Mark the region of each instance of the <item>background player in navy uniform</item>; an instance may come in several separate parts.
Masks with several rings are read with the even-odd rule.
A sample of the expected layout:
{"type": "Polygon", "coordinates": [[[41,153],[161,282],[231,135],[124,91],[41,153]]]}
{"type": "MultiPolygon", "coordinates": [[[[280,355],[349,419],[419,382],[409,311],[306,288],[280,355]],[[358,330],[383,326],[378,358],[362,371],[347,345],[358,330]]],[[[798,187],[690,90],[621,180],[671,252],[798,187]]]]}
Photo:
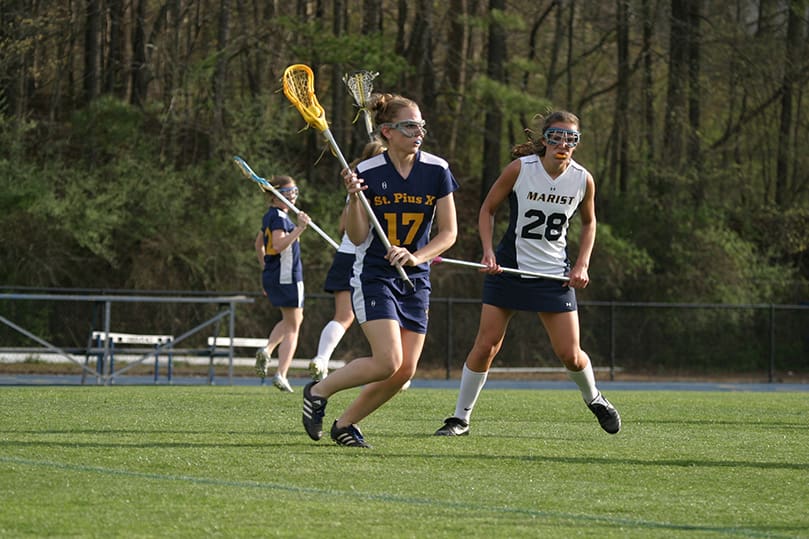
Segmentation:
{"type": "MultiPolygon", "coordinates": [[[[304,212],[297,213],[297,226],[288,218],[288,207],[276,196],[269,194],[270,206],[262,220],[262,226],[255,240],[255,248],[262,271],[262,287],[271,304],[281,310],[282,318],[271,330],[266,347],[256,353],[256,370],[263,380],[266,375],[271,353],[278,346],[278,368],[271,382],[281,391],[293,392],[287,378],[287,373],[297,347],[299,332],[303,317],[304,286],[299,237],[306,228],[310,220],[304,212]]],[[[299,194],[294,179],[288,176],[274,176],[270,183],[288,200],[294,204],[299,194]]]]}
{"type": "Polygon", "coordinates": [[[430,292],[429,261],[453,245],[458,234],[453,192],[459,187],[446,161],[419,149],[426,131],[419,106],[405,97],[387,94],[374,94],[370,107],[380,134],[385,140],[386,151],[360,163],[353,174],[351,170],[342,171],[349,195],[346,225],[348,235],[357,247],[352,282],[352,300],[354,312],[369,343],[372,356],[355,359],[320,382],[312,382],[304,388],[303,424],[310,437],[318,441],[322,435],[322,423],[328,397],[339,391],[363,385],[359,395],[331,425],[331,438],[340,445],[369,447],[356,424],[390,399],[407,383],[415,372],[426,334],[430,292]],[[372,228],[360,198],[364,192],[392,247],[388,250],[372,228]],[[411,287],[398,273],[396,265],[402,265],[415,287],[411,287]],[[437,222],[438,232],[430,239],[430,232],[434,218],[437,222]]]}
{"type": "Polygon", "coordinates": [[[568,375],[577,385],[585,402],[606,432],[613,434],[620,430],[621,422],[619,414],[597,389],[589,357],[580,347],[580,334],[575,289],[587,287],[589,280],[588,268],[596,234],[595,185],[591,173],[571,159],[580,138],[579,119],[570,112],[556,111],[543,118],[540,139],[516,146],[512,151],[515,160],[506,166],[486,197],[479,212],[479,230],[483,253],[481,261],[486,267],[481,311],[478,334],[464,365],[455,412],[435,434],[449,436],[468,435],[470,416],[486,380],[492,362],[502,345],[509,321],[517,310],[536,312],[550,339],[554,352],[566,367],[568,375]],[[570,218],[579,210],[582,224],[578,255],[572,268],[566,252],[566,237],[570,218]],[[509,225],[495,253],[491,245],[495,212],[507,199],[510,207],[509,225]],[[501,266],[567,277],[567,282],[502,273],[501,266]]]}

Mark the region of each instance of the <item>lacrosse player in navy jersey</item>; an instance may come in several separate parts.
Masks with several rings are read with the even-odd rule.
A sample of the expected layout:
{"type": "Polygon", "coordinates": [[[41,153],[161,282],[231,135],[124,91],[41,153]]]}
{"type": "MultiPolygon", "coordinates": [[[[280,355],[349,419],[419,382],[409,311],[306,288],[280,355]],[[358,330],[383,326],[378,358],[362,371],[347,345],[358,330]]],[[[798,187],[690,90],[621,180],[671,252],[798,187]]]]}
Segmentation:
{"type": "Polygon", "coordinates": [[[308,435],[316,441],[323,436],[322,426],[327,399],[337,392],[350,388],[363,386],[359,395],[332,424],[330,434],[338,445],[369,447],[357,424],[390,399],[408,382],[415,372],[426,335],[430,292],[429,261],[453,245],[457,235],[456,213],[453,193],[459,186],[444,159],[420,150],[426,131],[419,107],[411,100],[398,95],[374,94],[369,107],[387,150],[358,164],[355,172],[345,169],[343,175],[349,196],[346,219],[346,232],[356,247],[354,268],[351,282],[353,311],[370,345],[372,356],[357,358],[318,382],[312,382],[304,387],[303,423],[308,435]],[[389,250],[377,235],[361,199],[365,195],[391,246],[389,250]],[[411,283],[400,277],[398,266],[403,268],[411,283]],[[438,230],[431,240],[430,233],[434,220],[438,230]]]}
{"type": "Polygon", "coordinates": [[[511,151],[515,159],[503,171],[490,190],[479,211],[479,231],[483,254],[481,262],[486,268],[479,270],[485,273],[481,314],[477,336],[464,365],[455,412],[434,434],[441,436],[469,435],[469,420],[494,358],[501,348],[509,321],[518,310],[536,312],[547,333],[554,352],[564,365],[570,378],[577,384],[584,401],[607,433],[616,434],[621,428],[621,419],[615,408],[597,389],[589,356],[580,348],[580,334],[575,289],[586,287],[590,281],[588,269],[596,235],[595,184],[592,175],[572,158],[580,137],[578,117],[567,111],[556,111],[541,119],[541,137],[516,147],[511,151]],[[580,212],[582,226],[577,258],[572,266],[565,249],[569,221],[576,211],[580,212]],[[505,200],[510,204],[509,225],[495,253],[492,244],[495,213],[505,200]],[[551,275],[566,276],[566,282],[504,273],[500,266],[551,275]]]}
{"type": "MultiPolygon", "coordinates": [[[[280,390],[286,392],[293,392],[286,376],[297,347],[299,332],[303,317],[304,286],[299,237],[307,227],[310,220],[307,214],[301,212],[296,215],[297,225],[288,218],[289,208],[277,197],[269,193],[270,205],[262,220],[262,226],[255,240],[255,249],[262,271],[262,285],[264,294],[274,306],[280,309],[283,318],[271,329],[266,347],[257,351],[255,367],[260,377],[265,378],[272,350],[278,347],[278,368],[271,382],[280,390]]],[[[271,183],[281,195],[294,204],[299,194],[294,179],[288,176],[277,176],[272,178],[271,183]]]]}

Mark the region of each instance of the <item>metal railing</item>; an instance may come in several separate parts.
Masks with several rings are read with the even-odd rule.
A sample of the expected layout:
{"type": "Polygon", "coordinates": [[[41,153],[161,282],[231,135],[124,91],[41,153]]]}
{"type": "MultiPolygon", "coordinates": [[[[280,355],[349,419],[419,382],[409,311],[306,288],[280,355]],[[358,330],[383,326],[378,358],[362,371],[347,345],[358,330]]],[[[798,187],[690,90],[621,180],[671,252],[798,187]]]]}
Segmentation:
{"type": "MultiPolygon", "coordinates": [[[[88,373],[96,377],[96,383],[110,384],[114,382],[116,376],[120,375],[158,354],[171,351],[178,353],[177,345],[213,325],[212,337],[219,336],[221,320],[228,318],[228,335],[232,340],[235,335],[235,318],[236,304],[254,303],[254,299],[242,295],[218,296],[103,295],[52,294],[5,293],[0,295],[0,301],[90,302],[103,309],[103,325],[100,332],[105,336],[96,368],[92,370],[88,365],[87,356],[97,351],[89,346],[84,350],[85,358],[83,362],[74,356],[75,348],[70,349],[54,344],[37,334],[37,330],[30,330],[0,314],[0,323],[38,343],[45,350],[65,358],[81,367],[82,371],[82,381],[88,373]],[[217,306],[219,312],[163,344],[159,344],[136,360],[116,371],[111,360],[111,341],[109,337],[111,330],[112,308],[113,304],[148,304],[152,303],[175,304],[212,304],[217,306]]],[[[233,373],[233,345],[229,349],[228,379],[232,383],[233,373]]]]}

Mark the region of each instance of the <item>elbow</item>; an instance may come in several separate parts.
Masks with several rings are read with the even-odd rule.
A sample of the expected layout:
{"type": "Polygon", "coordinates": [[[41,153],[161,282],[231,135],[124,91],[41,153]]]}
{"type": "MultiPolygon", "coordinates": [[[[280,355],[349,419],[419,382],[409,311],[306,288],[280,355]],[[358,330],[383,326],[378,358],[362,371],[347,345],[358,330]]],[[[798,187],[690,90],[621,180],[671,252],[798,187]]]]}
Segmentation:
{"type": "Polygon", "coordinates": [[[447,232],[447,248],[451,247],[456,243],[457,239],[457,229],[455,229],[447,232]]]}
{"type": "Polygon", "coordinates": [[[355,231],[347,230],[346,234],[351,242],[356,246],[362,244],[365,240],[367,236],[363,236],[355,231]]]}

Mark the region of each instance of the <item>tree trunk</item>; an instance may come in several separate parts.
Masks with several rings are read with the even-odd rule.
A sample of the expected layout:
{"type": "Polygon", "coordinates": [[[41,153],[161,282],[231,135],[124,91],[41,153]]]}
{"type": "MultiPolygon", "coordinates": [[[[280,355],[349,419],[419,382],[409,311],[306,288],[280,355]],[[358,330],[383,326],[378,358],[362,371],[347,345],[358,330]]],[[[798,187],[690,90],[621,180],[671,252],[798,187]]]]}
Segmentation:
{"type": "MultiPolygon", "coordinates": [[[[487,104],[484,124],[483,166],[480,199],[482,203],[501,170],[500,155],[503,119],[503,114],[496,99],[489,97],[487,104]]],[[[505,30],[498,21],[492,18],[489,31],[487,66],[487,76],[493,81],[501,83],[505,82],[506,42],[505,30]]],[[[489,11],[505,9],[505,0],[489,0],[489,11]]]]}
{"type": "Polygon", "coordinates": [[[671,10],[669,56],[669,69],[667,87],[667,95],[663,136],[663,150],[669,165],[676,168],[680,166],[683,158],[683,138],[686,113],[686,89],[685,85],[688,79],[688,48],[687,44],[689,40],[688,17],[689,0],[671,0],[671,10]]]}
{"type": "Polygon", "coordinates": [[[445,71],[450,88],[451,96],[449,106],[452,112],[447,151],[449,159],[454,157],[457,145],[467,79],[467,56],[469,47],[468,40],[469,33],[468,16],[469,0],[451,0],[449,11],[451,15],[445,71]]]}
{"type": "Polygon", "coordinates": [[[650,4],[653,0],[642,0],[642,21],[643,75],[642,81],[643,118],[644,122],[643,129],[646,148],[646,157],[650,162],[654,160],[656,153],[655,130],[656,123],[655,118],[655,112],[654,73],[652,45],[655,15],[652,11],[650,4]]]}
{"type": "Polygon", "coordinates": [[[89,103],[97,97],[99,86],[99,71],[100,49],[99,45],[100,33],[100,9],[99,0],[86,0],[85,9],[84,69],[83,80],[83,99],[85,103],[89,103]]]}
{"type": "Polygon", "coordinates": [[[131,104],[139,107],[143,105],[146,97],[146,91],[147,87],[146,80],[146,45],[144,24],[145,22],[145,6],[146,0],[133,0],[133,22],[131,80],[131,95],[130,100],[131,104]]]}
{"type": "Polygon", "coordinates": [[[573,96],[574,84],[573,80],[574,72],[574,44],[576,40],[575,35],[576,3],[572,1],[568,3],[568,17],[566,33],[567,44],[566,59],[566,67],[565,71],[566,79],[565,108],[567,109],[571,108],[573,101],[573,96]]]}
{"type": "Polygon", "coordinates": [[[793,110],[793,102],[797,87],[796,81],[798,80],[801,64],[803,40],[802,35],[805,29],[799,9],[802,2],[795,0],[791,0],[787,23],[786,44],[786,55],[782,85],[780,121],[774,198],[777,206],[782,207],[788,206],[792,199],[790,195],[790,183],[789,157],[795,150],[792,136],[793,110]]]}
{"type": "Polygon", "coordinates": [[[19,23],[20,15],[14,10],[7,6],[8,2],[4,2],[0,11],[0,44],[2,48],[3,55],[0,59],[2,67],[0,71],[0,114],[11,116],[21,117],[26,107],[22,106],[25,100],[20,96],[21,82],[26,76],[21,53],[8,54],[5,43],[16,43],[20,40],[19,31],[19,23]]]}
{"type": "Polygon", "coordinates": [[[395,51],[397,55],[405,55],[405,40],[406,38],[405,29],[407,25],[407,8],[409,0],[398,0],[397,5],[397,26],[395,42],[395,51]]]}
{"type": "Polygon", "coordinates": [[[411,66],[415,66],[415,76],[407,86],[414,89],[418,88],[417,95],[412,96],[420,105],[423,114],[427,119],[435,111],[435,87],[434,74],[432,68],[433,57],[432,44],[432,24],[433,2],[429,0],[418,0],[416,5],[415,18],[405,56],[411,66]]]}
{"type": "Polygon", "coordinates": [[[380,33],[383,31],[382,0],[363,0],[362,9],[362,34],[367,35],[375,33],[380,33]]]}
{"type": "Polygon", "coordinates": [[[555,26],[553,34],[553,39],[549,55],[549,64],[546,79],[546,87],[545,94],[549,101],[553,101],[555,94],[555,86],[558,75],[558,59],[562,45],[562,40],[564,36],[563,23],[563,14],[560,3],[554,2],[553,4],[556,8],[555,26]]]}
{"type": "Polygon", "coordinates": [[[615,150],[614,157],[616,164],[610,167],[616,175],[618,195],[622,195],[628,192],[628,180],[629,176],[628,155],[629,94],[630,90],[629,85],[630,74],[629,55],[629,7],[626,0],[619,0],[617,3],[616,18],[617,50],[617,78],[616,97],[614,117],[614,129],[615,139],[613,143],[615,150]]]}
{"type": "Polygon", "coordinates": [[[126,88],[123,79],[123,66],[124,62],[123,51],[124,38],[123,27],[123,4],[122,0],[108,0],[109,19],[108,42],[109,42],[104,81],[104,92],[115,96],[119,98],[124,98],[126,88]]]}
{"type": "Polygon", "coordinates": [[[168,24],[169,33],[168,37],[169,45],[168,57],[171,64],[164,69],[164,79],[163,98],[166,103],[170,103],[173,100],[175,87],[181,83],[181,71],[180,66],[181,62],[180,58],[181,54],[180,39],[182,32],[182,25],[180,4],[180,0],[169,0],[167,15],[169,19],[168,24]]]}
{"type": "MultiPolygon", "coordinates": [[[[701,36],[700,27],[702,15],[701,0],[690,0],[690,6],[688,14],[689,25],[688,52],[688,137],[687,156],[689,164],[699,173],[703,169],[701,151],[702,142],[701,137],[701,86],[700,81],[701,59],[701,36]]],[[[698,198],[697,202],[701,202],[703,196],[701,192],[703,184],[699,182],[695,193],[698,198]]]]}
{"type": "Polygon", "coordinates": [[[218,140],[224,132],[225,125],[224,112],[227,70],[227,57],[226,52],[229,45],[229,20],[230,0],[220,0],[216,49],[216,61],[212,84],[213,88],[213,116],[212,149],[218,149],[218,140]]]}
{"type": "MultiPolygon", "coordinates": [[[[333,63],[331,71],[331,91],[332,111],[330,125],[333,135],[341,148],[349,148],[349,155],[345,157],[351,162],[351,155],[358,153],[352,146],[346,146],[352,138],[345,121],[351,110],[347,103],[347,90],[341,79],[344,74],[343,63],[333,63]]],[[[339,38],[347,32],[347,21],[345,0],[333,0],[332,6],[333,10],[332,14],[333,18],[332,31],[335,38],[339,38]]],[[[334,176],[339,182],[339,175],[334,176]]]]}

